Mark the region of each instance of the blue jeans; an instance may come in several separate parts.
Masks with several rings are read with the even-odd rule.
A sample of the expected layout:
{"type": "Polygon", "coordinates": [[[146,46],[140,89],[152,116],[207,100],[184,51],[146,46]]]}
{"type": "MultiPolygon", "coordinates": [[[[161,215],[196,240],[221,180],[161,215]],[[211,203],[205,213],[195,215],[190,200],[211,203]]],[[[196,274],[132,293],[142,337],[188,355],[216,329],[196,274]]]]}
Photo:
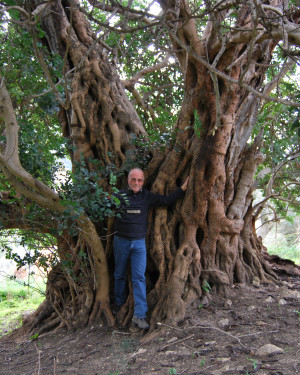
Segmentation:
{"type": "Polygon", "coordinates": [[[115,236],[113,244],[115,264],[114,280],[115,280],[114,290],[115,304],[119,306],[123,305],[125,302],[127,297],[126,290],[126,275],[129,262],[131,260],[131,274],[133,290],[134,304],[134,316],[141,318],[146,318],[146,313],[148,309],[146,299],[146,283],[145,279],[146,261],[147,256],[146,251],[145,239],[131,240],[115,236]]]}

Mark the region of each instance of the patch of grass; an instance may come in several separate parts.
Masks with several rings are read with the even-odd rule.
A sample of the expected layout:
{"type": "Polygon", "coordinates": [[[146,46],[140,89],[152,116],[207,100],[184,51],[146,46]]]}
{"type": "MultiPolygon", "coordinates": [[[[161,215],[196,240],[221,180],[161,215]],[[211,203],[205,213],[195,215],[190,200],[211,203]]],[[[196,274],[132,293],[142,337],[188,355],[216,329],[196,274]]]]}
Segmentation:
{"type": "MultiPolygon", "coordinates": [[[[45,297],[40,293],[20,284],[13,280],[5,280],[0,282],[0,337],[21,325],[23,320],[23,316],[27,313],[30,313],[36,310],[39,305],[44,299],[45,297]]],[[[45,288],[41,285],[41,291],[45,288]]]]}
{"type": "Polygon", "coordinates": [[[203,358],[200,362],[200,364],[199,364],[201,367],[205,365],[205,359],[203,358]]]}
{"type": "Polygon", "coordinates": [[[268,253],[272,255],[277,255],[282,258],[292,260],[295,264],[300,265],[300,251],[299,246],[295,245],[290,247],[280,245],[272,244],[268,246],[268,253]]]}
{"type": "Polygon", "coordinates": [[[258,361],[257,360],[252,358],[248,358],[248,360],[252,363],[254,371],[255,370],[256,370],[258,365],[258,361]]]}

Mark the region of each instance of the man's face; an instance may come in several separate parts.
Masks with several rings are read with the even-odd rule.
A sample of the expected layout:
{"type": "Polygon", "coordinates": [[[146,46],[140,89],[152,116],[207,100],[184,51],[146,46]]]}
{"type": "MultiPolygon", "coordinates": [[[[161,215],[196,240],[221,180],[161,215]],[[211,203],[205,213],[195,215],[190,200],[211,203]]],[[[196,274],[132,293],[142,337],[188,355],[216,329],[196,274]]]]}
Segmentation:
{"type": "Polygon", "coordinates": [[[129,187],[134,193],[138,193],[141,189],[144,183],[144,175],[142,171],[133,169],[135,170],[133,170],[131,171],[129,176],[128,177],[128,183],[129,187]]]}

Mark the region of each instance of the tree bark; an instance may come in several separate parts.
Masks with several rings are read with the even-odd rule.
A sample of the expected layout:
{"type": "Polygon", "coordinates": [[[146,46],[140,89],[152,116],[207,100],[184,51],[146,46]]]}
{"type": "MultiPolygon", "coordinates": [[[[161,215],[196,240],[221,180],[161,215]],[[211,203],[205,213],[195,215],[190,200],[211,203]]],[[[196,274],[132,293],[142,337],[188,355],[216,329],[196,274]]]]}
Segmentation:
{"type": "MultiPolygon", "coordinates": [[[[262,257],[262,244],[257,238],[253,222],[252,201],[252,183],[257,166],[263,159],[256,141],[251,145],[247,144],[256,119],[260,102],[252,93],[223,79],[218,78],[191,54],[180,52],[179,59],[186,78],[185,96],[176,127],[178,134],[176,147],[169,154],[160,169],[156,191],[162,192],[168,181],[173,181],[182,175],[182,171],[190,170],[190,182],[184,201],[177,204],[175,215],[168,222],[166,209],[156,210],[150,232],[154,234],[150,248],[159,276],[154,288],[150,293],[153,311],[152,322],[163,320],[172,323],[184,318],[186,306],[202,295],[201,285],[207,281],[212,290],[226,295],[234,282],[249,283],[256,277],[263,282],[275,281],[276,277],[262,257]],[[201,134],[185,129],[198,126],[201,122],[201,134]],[[195,117],[196,110],[200,123],[195,117]]],[[[253,45],[251,53],[241,58],[247,46],[243,43],[232,45],[221,53],[214,47],[218,39],[213,26],[210,22],[204,33],[205,38],[199,39],[192,19],[178,26],[177,34],[171,32],[176,50],[184,43],[199,56],[208,56],[208,61],[220,71],[225,72],[228,66],[232,66],[229,76],[250,86],[257,91],[261,89],[266,68],[270,62],[275,44],[272,39],[253,45]],[[240,63],[234,64],[237,59],[240,63]]],[[[251,21],[249,8],[246,4],[240,11],[240,26],[249,27],[251,21]]],[[[167,13],[174,15],[173,2],[161,2],[167,13]]],[[[182,2],[179,19],[184,19],[189,10],[186,3],[182,2]]]]}
{"type": "MultiPolygon", "coordinates": [[[[132,105],[125,94],[125,90],[114,68],[109,62],[105,52],[94,36],[86,18],[79,10],[79,1],[72,1],[62,5],[61,1],[51,2],[43,14],[42,25],[47,35],[47,43],[51,52],[58,53],[64,61],[67,78],[70,83],[70,89],[67,93],[67,100],[60,112],[60,118],[64,136],[70,139],[72,147],[71,155],[73,163],[79,162],[83,156],[88,168],[93,169],[91,160],[98,160],[100,166],[105,167],[113,163],[118,169],[123,165],[125,158],[125,153],[132,148],[130,141],[133,134],[138,135],[146,133],[132,105]]],[[[36,5],[42,2],[35,0],[36,5]]]]}

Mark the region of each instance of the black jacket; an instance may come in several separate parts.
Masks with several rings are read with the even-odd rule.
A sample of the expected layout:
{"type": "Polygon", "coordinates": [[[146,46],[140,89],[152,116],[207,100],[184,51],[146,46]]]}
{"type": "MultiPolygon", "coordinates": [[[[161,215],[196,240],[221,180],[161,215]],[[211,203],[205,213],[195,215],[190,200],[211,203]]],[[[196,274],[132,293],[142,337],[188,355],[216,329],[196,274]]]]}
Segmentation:
{"type": "Polygon", "coordinates": [[[120,190],[118,196],[121,202],[121,216],[115,218],[115,227],[116,235],[132,240],[141,239],[145,237],[147,232],[148,210],[150,206],[169,206],[176,202],[180,197],[184,195],[184,191],[179,186],[175,191],[168,195],[155,194],[145,189],[142,190],[135,194],[133,191],[128,189],[120,190]]]}

